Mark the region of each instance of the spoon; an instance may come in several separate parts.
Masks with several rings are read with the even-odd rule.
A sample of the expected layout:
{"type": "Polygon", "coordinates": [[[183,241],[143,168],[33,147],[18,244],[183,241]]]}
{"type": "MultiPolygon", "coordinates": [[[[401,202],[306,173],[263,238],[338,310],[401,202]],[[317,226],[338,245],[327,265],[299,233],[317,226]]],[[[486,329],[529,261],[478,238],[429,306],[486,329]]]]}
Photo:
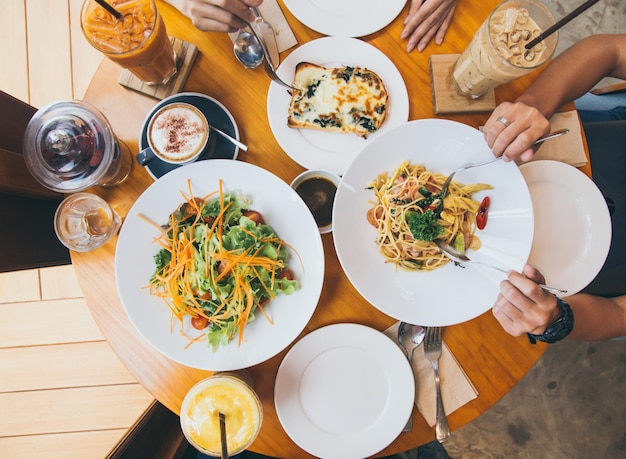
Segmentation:
{"type": "Polygon", "coordinates": [[[263,62],[264,58],[263,50],[255,35],[244,29],[240,29],[238,34],[233,44],[233,50],[236,57],[245,68],[256,68],[263,62]]]}
{"type": "Polygon", "coordinates": [[[401,321],[398,330],[397,339],[401,346],[404,350],[411,366],[413,361],[413,351],[419,346],[423,340],[425,335],[425,330],[422,326],[409,324],[401,321]]]}
{"type": "MultiPolygon", "coordinates": [[[[420,345],[424,338],[425,334],[425,329],[418,325],[412,325],[404,322],[400,322],[397,333],[397,340],[404,351],[411,366],[412,367],[414,349],[420,345]]],[[[413,425],[411,416],[402,431],[407,432],[412,430],[413,425]]]]}

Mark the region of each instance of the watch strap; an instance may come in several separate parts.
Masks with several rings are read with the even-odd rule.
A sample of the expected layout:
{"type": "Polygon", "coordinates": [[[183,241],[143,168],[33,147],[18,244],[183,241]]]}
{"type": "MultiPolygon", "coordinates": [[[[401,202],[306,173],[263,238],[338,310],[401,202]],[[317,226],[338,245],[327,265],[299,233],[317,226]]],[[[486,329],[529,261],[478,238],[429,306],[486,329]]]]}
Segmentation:
{"type": "Polygon", "coordinates": [[[563,315],[554,323],[548,327],[546,329],[542,334],[537,334],[527,333],[527,337],[531,344],[535,344],[537,340],[548,343],[554,343],[563,339],[571,332],[574,326],[574,318],[573,313],[569,304],[560,298],[556,296],[557,304],[563,315]]]}

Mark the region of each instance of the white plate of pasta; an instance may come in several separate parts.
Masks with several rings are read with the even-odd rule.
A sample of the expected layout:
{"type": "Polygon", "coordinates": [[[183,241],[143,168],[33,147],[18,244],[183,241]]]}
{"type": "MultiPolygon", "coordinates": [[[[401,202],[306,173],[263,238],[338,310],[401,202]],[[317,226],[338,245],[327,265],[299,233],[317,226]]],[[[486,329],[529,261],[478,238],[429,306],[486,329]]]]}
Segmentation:
{"type": "MultiPolygon", "coordinates": [[[[182,364],[203,370],[224,371],[249,367],[269,359],[287,347],[302,331],[310,319],[317,305],[324,278],[324,253],[317,225],[306,205],[290,186],[271,173],[257,166],[233,160],[200,161],[173,171],[160,178],[144,191],[129,211],[120,232],[116,250],[115,271],[119,296],[129,318],[140,334],[161,353],[182,364]],[[269,301],[265,294],[253,299],[259,291],[270,292],[279,277],[267,276],[248,291],[245,284],[250,272],[239,271],[238,261],[251,268],[250,259],[263,251],[257,258],[275,249],[267,246],[257,251],[252,241],[280,240],[282,249],[270,256],[277,262],[284,261],[284,269],[298,285],[288,293],[283,289],[271,294],[269,301]],[[213,302],[221,310],[232,308],[239,300],[244,306],[245,321],[233,327],[236,333],[216,344],[211,337],[220,339],[219,332],[211,327],[220,319],[209,303],[213,302]],[[195,327],[187,306],[180,306],[191,297],[191,305],[202,306],[211,320],[202,327],[195,327]],[[163,246],[174,247],[171,233],[183,248],[162,265],[169,268],[176,260],[177,266],[168,272],[158,267],[163,246]],[[177,283],[167,283],[167,292],[158,292],[152,281],[156,276],[162,279],[167,276],[177,283]],[[204,220],[197,223],[189,203],[199,201],[207,203],[201,209],[204,220]],[[220,271],[215,254],[226,249],[232,256],[223,259],[229,268],[220,271]],[[174,215],[178,222],[194,222],[188,242],[183,240],[185,230],[182,223],[173,226],[174,215]],[[173,273],[179,268],[185,272],[184,279],[185,289],[178,289],[179,282],[173,273]],[[266,225],[257,225],[252,210],[260,213],[266,225]],[[220,226],[222,216],[236,223],[231,226],[220,226]],[[239,203],[245,211],[231,218],[239,203]],[[181,261],[189,247],[194,254],[181,261]],[[231,293],[243,289],[244,293],[237,298],[231,293]],[[219,216],[204,215],[205,208],[219,216]],[[240,251],[238,239],[248,246],[240,251]],[[168,228],[165,239],[162,224],[168,228]],[[254,320],[245,309],[254,313],[254,320]],[[204,253],[207,261],[201,261],[204,253]]],[[[258,264],[253,269],[258,273],[265,268],[258,264]]]]}
{"type": "MultiPolygon", "coordinates": [[[[423,216],[428,216],[429,211],[437,214],[436,223],[420,238],[429,239],[449,238],[451,243],[463,241],[467,255],[473,260],[487,262],[505,269],[520,270],[528,258],[532,246],[534,223],[532,201],[524,178],[515,163],[502,161],[456,173],[453,183],[469,186],[469,196],[456,196],[460,189],[452,186],[444,202],[439,201],[436,191],[448,174],[464,163],[484,161],[493,157],[480,132],[472,127],[450,120],[426,119],[408,122],[381,135],[366,146],[346,170],[336,196],[333,213],[333,236],[339,260],[348,278],[363,297],[379,310],[398,320],[425,326],[446,326],[470,320],[491,308],[499,291],[499,283],[506,276],[502,272],[477,264],[458,266],[441,256],[434,243],[427,241],[424,248],[416,249],[398,241],[413,238],[393,229],[398,215],[403,215],[404,223],[412,219],[395,205],[421,202],[423,216]],[[381,195],[392,191],[399,181],[409,183],[406,172],[396,173],[403,164],[408,168],[423,164],[428,180],[414,187],[419,196],[405,199],[406,190],[400,190],[400,195],[388,199],[395,204],[386,223],[371,223],[373,209],[387,198],[381,195]],[[490,199],[487,222],[483,229],[477,229],[471,217],[477,214],[485,197],[490,199]],[[385,244],[400,247],[401,259],[416,261],[412,266],[400,266],[385,249],[385,244]],[[374,192],[380,175],[388,175],[390,182],[384,185],[379,181],[379,193],[374,192]],[[449,230],[457,224],[466,225],[465,231],[449,230]],[[454,205],[462,208],[458,212],[450,207],[457,199],[464,203],[454,205]],[[457,214],[463,214],[470,222],[462,224],[457,214]]],[[[417,226],[423,229],[423,221],[417,226]]]]}

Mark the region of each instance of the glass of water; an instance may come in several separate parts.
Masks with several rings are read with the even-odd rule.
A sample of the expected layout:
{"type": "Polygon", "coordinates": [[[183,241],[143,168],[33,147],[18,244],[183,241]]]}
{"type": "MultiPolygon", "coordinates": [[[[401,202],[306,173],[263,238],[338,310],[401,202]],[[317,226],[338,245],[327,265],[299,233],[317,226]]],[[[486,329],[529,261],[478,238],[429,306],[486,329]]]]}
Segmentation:
{"type": "Polygon", "coordinates": [[[93,250],[101,246],[118,233],[121,225],[121,218],[105,200],[94,194],[86,192],[80,192],[70,195],[62,201],[55,213],[54,222],[55,231],[60,241],[71,250],[79,252],[85,252],[93,250]]]}

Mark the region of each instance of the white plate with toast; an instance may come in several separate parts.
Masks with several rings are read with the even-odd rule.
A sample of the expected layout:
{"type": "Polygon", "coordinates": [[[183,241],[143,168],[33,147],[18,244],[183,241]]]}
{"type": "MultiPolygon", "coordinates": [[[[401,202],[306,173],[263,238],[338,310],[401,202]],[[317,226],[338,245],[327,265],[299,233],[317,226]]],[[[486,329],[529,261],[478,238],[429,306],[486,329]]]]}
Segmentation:
{"type": "Polygon", "coordinates": [[[294,129],[288,127],[287,123],[291,94],[283,87],[272,81],[268,90],[267,111],[271,130],[283,150],[296,162],[307,169],[324,169],[342,175],[360,151],[382,133],[407,122],[409,114],[409,102],[407,89],[401,74],[391,60],[375,47],[357,39],[345,37],[324,37],[307,43],[292,52],[277,69],[277,73],[284,81],[291,82],[294,78],[296,65],[301,62],[309,62],[326,67],[354,66],[366,68],[378,74],[383,81],[389,94],[389,104],[387,117],[380,129],[365,138],[352,134],[334,133],[311,129],[294,129]]]}

